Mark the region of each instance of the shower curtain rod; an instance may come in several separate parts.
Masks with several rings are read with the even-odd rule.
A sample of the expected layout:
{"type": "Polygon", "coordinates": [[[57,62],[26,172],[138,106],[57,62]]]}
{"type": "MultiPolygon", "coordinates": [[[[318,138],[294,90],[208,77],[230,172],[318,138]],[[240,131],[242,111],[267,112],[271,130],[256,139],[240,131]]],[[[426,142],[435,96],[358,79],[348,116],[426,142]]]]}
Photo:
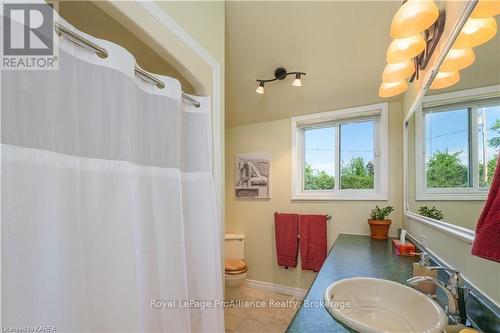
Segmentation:
{"type": "MultiPolygon", "coordinates": [[[[108,57],[108,53],[106,49],[98,45],[78,34],[63,26],[56,22],[54,22],[54,28],[58,35],[64,35],[68,37],[71,41],[78,45],[86,48],[88,47],[92,49],[99,57],[104,58],[108,57]]],[[[143,69],[136,64],[135,67],[135,73],[143,79],[149,82],[154,83],[157,87],[161,89],[165,88],[165,83],[153,75],[143,69]]],[[[183,92],[182,93],[182,98],[187,102],[191,104],[197,108],[199,108],[201,104],[196,100],[183,92]]]]}

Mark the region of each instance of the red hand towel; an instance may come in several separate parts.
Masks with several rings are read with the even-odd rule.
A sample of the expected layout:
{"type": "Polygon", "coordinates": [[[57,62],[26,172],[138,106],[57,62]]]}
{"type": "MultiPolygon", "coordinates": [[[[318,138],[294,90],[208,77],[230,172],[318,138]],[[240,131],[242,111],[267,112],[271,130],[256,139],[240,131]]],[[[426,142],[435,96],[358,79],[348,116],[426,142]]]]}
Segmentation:
{"type": "Polygon", "coordinates": [[[499,158],[496,169],[490,189],[487,200],[483,209],[476,227],[476,234],[472,248],[472,254],[483,258],[498,262],[500,262],[500,158],[499,158]]]}
{"type": "Polygon", "coordinates": [[[327,221],[325,215],[299,215],[299,233],[300,237],[299,241],[302,269],[318,271],[322,265],[326,257],[327,251],[327,221]]]}
{"type": "Polygon", "coordinates": [[[275,236],[278,265],[288,267],[296,267],[297,263],[298,245],[298,214],[282,214],[275,212],[274,216],[275,218],[275,236]]]}

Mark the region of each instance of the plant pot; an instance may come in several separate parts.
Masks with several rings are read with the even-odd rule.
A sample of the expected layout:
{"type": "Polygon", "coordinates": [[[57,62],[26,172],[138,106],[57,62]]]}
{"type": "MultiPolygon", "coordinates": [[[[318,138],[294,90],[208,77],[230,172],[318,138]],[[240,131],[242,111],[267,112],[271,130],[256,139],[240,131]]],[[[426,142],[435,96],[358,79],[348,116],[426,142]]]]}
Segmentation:
{"type": "Polygon", "coordinates": [[[388,238],[388,233],[389,227],[391,224],[391,220],[387,219],[383,220],[376,220],[370,219],[369,218],[368,223],[370,225],[371,237],[373,239],[380,239],[384,240],[388,238]]]}

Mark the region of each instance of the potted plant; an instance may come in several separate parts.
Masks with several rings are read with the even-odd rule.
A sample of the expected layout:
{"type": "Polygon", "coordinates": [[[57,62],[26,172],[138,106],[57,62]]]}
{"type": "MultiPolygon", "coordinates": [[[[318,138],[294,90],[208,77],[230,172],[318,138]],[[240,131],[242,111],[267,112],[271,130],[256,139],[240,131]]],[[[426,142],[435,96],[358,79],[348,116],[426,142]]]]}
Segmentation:
{"type": "Polygon", "coordinates": [[[443,220],[444,217],[442,212],[443,211],[438,209],[434,206],[431,208],[426,207],[428,206],[421,206],[418,211],[419,214],[423,216],[431,218],[437,220],[443,220]]]}
{"type": "Polygon", "coordinates": [[[376,239],[387,239],[388,232],[390,224],[391,224],[391,220],[386,218],[394,209],[391,205],[383,208],[377,206],[372,210],[370,216],[372,218],[367,221],[370,226],[371,238],[376,239]]]}

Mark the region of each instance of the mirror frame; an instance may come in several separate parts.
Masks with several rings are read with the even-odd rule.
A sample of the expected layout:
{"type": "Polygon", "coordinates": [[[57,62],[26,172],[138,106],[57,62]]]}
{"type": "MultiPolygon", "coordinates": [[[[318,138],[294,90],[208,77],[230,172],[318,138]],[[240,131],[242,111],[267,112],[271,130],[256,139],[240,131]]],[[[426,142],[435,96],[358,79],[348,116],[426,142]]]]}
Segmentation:
{"type": "Polygon", "coordinates": [[[409,210],[408,181],[408,168],[409,164],[408,159],[408,125],[411,118],[421,106],[424,97],[438,72],[439,68],[466,21],[469,17],[477,2],[473,0],[468,3],[466,8],[457,21],[456,25],[451,32],[449,39],[445,41],[442,50],[435,64],[427,70],[422,80],[422,84],[403,122],[403,190],[404,214],[410,223],[421,223],[448,234],[471,244],[475,237],[475,231],[449,223],[422,216],[409,210]]]}

